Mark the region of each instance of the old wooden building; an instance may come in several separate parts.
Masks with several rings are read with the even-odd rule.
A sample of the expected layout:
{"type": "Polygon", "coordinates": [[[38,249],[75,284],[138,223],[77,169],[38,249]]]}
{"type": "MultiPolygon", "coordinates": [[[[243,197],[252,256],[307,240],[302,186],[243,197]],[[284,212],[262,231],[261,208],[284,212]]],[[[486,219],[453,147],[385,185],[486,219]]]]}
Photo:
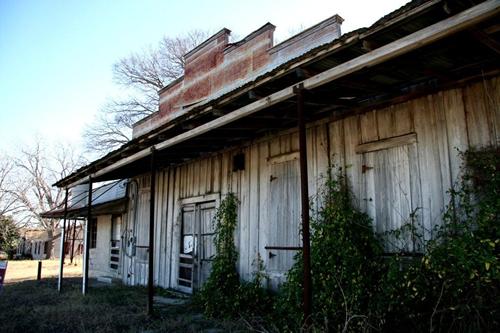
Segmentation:
{"type": "MultiPolygon", "coordinates": [[[[440,223],[444,209],[449,199],[448,191],[458,179],[461,162],[458,151],[477,146],[497,146],[500,142],[500,22],[498,1],[448,1],[431,0],[412,2],[382,18],[372,26],[341,35],[340,30],[342,19],[336,15],[277,45],[273,45],[274,26],[267,24],[236,43],[228,43],[229,30],[223,29],[186,55],[185,75],[159,91],[160,110],[135,124],[133,141],[58,182],[57,186],[66,187],[112,179],[129,179],[127,212],[124,216],[120,236],[128,255],[122,253],[121,278],[127,284],[147,284],[149,261],[153,260],[152,278],[155,285],[190,292],[201,285],[209,274],[211,258],[214,254],[212,218],[220,200],[229,192],[234,192],[239,200],[238,228],[235,240],[239,253],[238,271],[243,279],[251,279],[257,257],[263,258],[269,286],[274,288],[282,282],[293,261],[295,251],[279,249],[300,246],[301,193],[299,159],[298,109],[303,109],[306,121],[307,178],[309,194],[314,197],[331,166],[342,167],[359,207],[372,217],[377,233],[395,229],[411,219],[429,240],[433,226],[440,223]]],[[[409,251],[418,251],[418,244],[402,244],[409,251]]],[[[387,243],[387,252],[395,249],[387,243]]]]}

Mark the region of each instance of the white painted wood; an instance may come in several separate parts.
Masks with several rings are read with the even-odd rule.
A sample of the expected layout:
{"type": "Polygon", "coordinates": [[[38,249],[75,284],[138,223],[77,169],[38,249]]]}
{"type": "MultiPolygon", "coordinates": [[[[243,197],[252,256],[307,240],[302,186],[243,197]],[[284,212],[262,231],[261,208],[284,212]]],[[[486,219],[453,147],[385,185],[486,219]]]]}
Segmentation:
{"type": "Polygon", "coordinates": [[[467,126],[469,138],[469,144],[474,147],[480,147],[498,145],[500,134],[500,101],[498,96],[500,95],[500,86],[498,82],[498,78],[487,81],[481,81],[475,84],[470,85],[463,89],[464,98],[467,118],[467,126]]]}
{"type": "Polygon", "coordinates": [[[344,146],[345,172],[349,188],[351,188],[354,195],[354,204],[358,207],[362,208],[363,204],[359,199],[363,197],[362,190],[362,179],[361,175],[362,167],[362,156],[356,153],[356,148],[361,141],[358,124],[358,116],[345,118],[343,122],[344,126],[344,146]]]}
{"type": "MultiPolygon", "coordinates": [[[[273,178],[269,185],[269,206],[267,220],[267,229],[265,237],[265,246],[300,246],[300,201],[299,168],[298,161],[291,161],[284,163],[271,165],[271,174],[273,178]]],[[[277,287],[277,284],[281,283],[286,272],[292,267],[295,251],[279,250],[267,250],[266,255],[266,270],[273,275],[275,281],[271,281],[273,288],[277,287]]]]}
{"type": "Polygon", "coordinates": [[[202,202],[211,201],[216,201],[218,206],[218,204],[221,198],[221,194],[219,193],[213,193],[209,194],[206,194],[193,197],[191,197],[179,199],[179,203],[180,205],[184,205],[202,202]]]}
{"type": "Polygon", "coordinates": [[[240,257],[238,261],[240,276],[244,279],[248,280],[250,276],[250,259],[251,255],[250,250],[250,221],[252,217],[250,214],[250,190],[251,186],[249,176],[250,178],[250,150],[247,146],[243,151],[245,155],[245,170],[235,172],[233,173],[239,177],[239,199],[240,203],[239,208],[239,221],[237,231],[238,245],[240,257]]]}
{"type": "Polygon", "coordinates": [[[262,160],[261,148],[262,144],[254,144],[249,151],[248,163],[249,165],[249,199],[248,222],[248,260],[247,264],[248,270],[247,279],[251,279],[257,269],[258,265],[257,261],[259,257],[265,255],[259,253],[260,212],[261,208],[260,193],[260,188],[259,175],[261,171],[260,165],[262,160]]]}
{"type": "Polygon", "coordinates": [[[390,137],[380,140],[366,143],[356,146],[356,153],[358,154],[377,151],[378,150],[383,150],[403,145],[412,144],[417,142],[417,137],[415,133],[394,137],[390,137]]]}
{"type": "Polygon", "coordinates": [[[344,141],[345,136],[344,131],[344,124],[343,120],[339,120],[329,124],[329,137],[328,137],[330,148],[329,157],[331,166],[335,169],[332,171],[336,172],[338,168],[343,168],[345,171],[345,165],[346,165],[344,153],[345,142],[344,141]]]}
{"type": "MultiPolygon", "coordinates": [[[[411,164],[417,164],[416,157],[410,154],[409,145],[402,145],[402,146],[366,153],[366,162],[371,162],[373,169],[367,170],[365,174],[367,178],[369,193],[368,210],[372,215],[377,232],[382,234],[386,232],[400,228],[405,224],[412,223],[412,213],[418,204],[412,202],[411,178],[419,176],[410,174],[411,164]]],[[[403,241],[391,235],[384,236],[387,251],[394,251],[399,250],[412,251],[413,247],[410,236],[410,234],[404,236],[403,241]]]]}
{"type": "Polygon", "coordinates": [[[377,123],[377,114],[379,113],[374,110],[365,113],[360,116],[361,141],[360,142],[365,143],[379,140],[378,128],[377,123]]]}
{"type": "Polygon", "coordinates": [[[392,106],[376,111],[376,120],[377,132],[380,140],[386,139],[391,137],[396,136],[395,130],[396,126],[395,125],[394,108],[395,107],[392,106]]]}
{"type": "Polygon", "coordinates": [[[268,162],[271,164],[285,163],[286,162],[299,159],[299,152],[297,151],[291,151],[293,152],[284,153],[277,155],[268,157],[268,162]]]}
{"type": "MultiPolygon", "coordinates": [[[[491,100],[498,101],[500,94],[494,84],[498,82],[495,78],[485,83],[493,93],[486,94],[482,84],[471,85],[423,97],[386,108],[371,111],[369,116],[359,115],[328,123],[324,122],[309,126],[307,134],[309,179],[312,197],[321,186],[320,180],[330,164],[348,166],[346,173],[358,206],[375,218],[375,230],[384,231],[401,226],[416,210],[415,223],[424,225],[426,238],[430,238],[432,226],[440,223],[447,200],[446,193],[452,181],[459,173],[459,160],[453,148],[457,145],[467,148],[467,133],[474,131],[476,141],[485,141],[487,145],[496,140],[496,127],[471,117],[469,113],[476,109],[471,96],[476,95],[483,100],[480,112],[493,122],[498,112],[491,100]],[[478,130],[488,125],[489,136],[480,137],[478,130]],[[363,165],[374,168],[363,173],[363,165]],[[376,137],[377,141],[367,141],[376,137]],[[377,121],[368,121],[369,117],[377,121]],[[464,92],[470,96],[465,98],[464,92]]],[[[169,279],[158,276],[158,283],[163,286],[180,289],[177,283],[179,260],[180,211],[182,205],[221,197],[232,190],[240,200],[239,223],[235,237],[240,257],[238,269],[243,279],[251,279],[255,260],[261,254],[270,277],[270,286],[275,287],[284,280],[285,267],[291,264],[290,255],[271,250],[277,257],[269,258],[269,252],[263,248],[267,245],[292,246],[295,235],[300,243],[299,234],[288,224],[277,227],[288,215],[300,216],[300,190],[294,188],[295,181],[288,180],[278,184],[270,175],[297,178],[299,172],[289,168],[298,161],[282,156],[292,156],[298,147],[296,131],[290,130],[208,157],[189,162],[161,175],[157,184],[163,183],[162,189],[158,188],[157,219],[166,219],[159,225],[161,250],[159,267],[169,279]],[[246,158],[245,170],[232,172],[232,155],[244,151],[246,158]]],[[[139,220],[149,219],[142,205],[148,209],[149,185],[146,175],[139,178],[142,193],[148,193],[138,206],[137,233],[148,233],[139,220]]],[[[134,284],[145,283],[147,268],[134,257],[132,271],[134,284]]],[[[301,218],[296,218],[296,231],[301,218]]],[[[129,216],[134,210],[129,207],[129,216]]]]}
{"type": "Polygon", "coordinates": [[[403,103],[399,104],[393,106],[394,128],[394,132],[392,136],[399,136],[408,134],[414,132],[414,127],[413,116],[411,108],[408,102],[403,103]]]}
{"type": "Polygon", "coordinates": [[[415,122],[415,130],[419,138],[418,145],[418,153],[419,167],[422,171],[421,178],[422,199],[423,207],[419,214],[422,214],[425,234],[424,235],[425,239],[430,239],[436,225],[440,222],[445,203],[443,196],[443,181],[441,171],[439,149],[437,145],[439,138],[436,132],[437,120],[432,107],[432,96],[427,96],[413,101],[414,116],[415,122]]]}

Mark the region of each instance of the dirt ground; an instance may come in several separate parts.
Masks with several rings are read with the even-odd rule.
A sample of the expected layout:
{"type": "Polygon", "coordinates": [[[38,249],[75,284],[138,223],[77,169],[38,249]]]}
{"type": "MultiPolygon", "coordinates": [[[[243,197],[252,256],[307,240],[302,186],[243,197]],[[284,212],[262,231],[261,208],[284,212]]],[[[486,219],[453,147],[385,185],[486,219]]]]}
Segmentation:
{"type": "MultiPolygon", "coordinates": [[[[29,280],[36,280],[37,276],[38,260],[9,260],[4,282],[5,284],[9,284],[29,280]]],[[[59,271],[59,259],[51,259],[47,260],[42,260],[42,279],[58,277],[59,271]]],[[[63,277],[75,277],[82,276],[82,269],[81,260],[77,260],[71,265],[67,259],[67,263],[64,265],[63,272],[63,277]]]]}

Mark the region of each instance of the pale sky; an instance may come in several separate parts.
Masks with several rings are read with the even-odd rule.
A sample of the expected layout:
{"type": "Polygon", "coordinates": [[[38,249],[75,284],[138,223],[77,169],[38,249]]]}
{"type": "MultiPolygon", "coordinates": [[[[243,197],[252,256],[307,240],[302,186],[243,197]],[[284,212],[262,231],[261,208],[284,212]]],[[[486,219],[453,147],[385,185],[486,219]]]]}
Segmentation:
{"type": "Polygon", "coordinates": [[[53,0],[0,0],[0,152],[14,152],[19,143],[30,143],[37,135],[49,142],[71,143],[76,146],[82,146],[81,137],[85,124],[90,123],[98,110],[118,89],[112,78],[112,65],[121,58],[152,45],[156,45],[163,35],[175,36],[194,29],[206,30],[214,32],[226,27],[242,38],[269,21],[276,26],[275,38],[283,40],[299,27],[307,28],[335,14],[344,18],[342,33],[370,25],[379,18],[405,4],[406,0],[340,0],[314,0],[300,1],[296,0],[210,1],[191,1],[145,0],[141,1],[53,0]]]}

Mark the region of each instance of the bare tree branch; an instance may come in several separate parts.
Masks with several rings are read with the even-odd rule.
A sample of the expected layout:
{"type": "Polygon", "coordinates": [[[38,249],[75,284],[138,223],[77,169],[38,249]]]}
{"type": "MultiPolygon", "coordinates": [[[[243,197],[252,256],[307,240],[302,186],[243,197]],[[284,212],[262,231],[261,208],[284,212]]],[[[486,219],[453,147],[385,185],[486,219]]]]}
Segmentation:
{"type": "Polygon", "coordinates": [[[208,37],[208,33],[200,30],[195,30],[183,36],[173,38],[165,37],[161,40],[156,48],[151,47],[139,53],[135,53],[116,62],[113,67],[113,76],[116,83],[128,92],[128,96],[112,99],[100,110],[93,124],[86,129],[84,135],[87,151],[105,153],[115,149],[127,142],[131,139],[132,125],[139,120],[157,111],[159,107],[158,91],[172,81],[183,75],[185,66],[184,55],[208,37]]]}
{"type": "Polygon", "coordinates": [[[7,156],[2,156],[0,163],[0,216],[5,216],[14,214],[21,209],[17,201],[10,195],[9,190],[9,183],[10,177],[13,171],[14,165],[7,156]]]}
{"type": "Polygon", "coordinates": [[[51,186],[53,182],[70,174],[83,162],[68,145],[60,145],[51,150],[52,152],[40,141],[34,145],[21,148],[17,156],[7,159],[11,161],[0,168],[0,182],[1,186],[0,197],[0,207],[16,207],[11,211],[18,226],[37,226],[46,230],[50,238],[54,234],[58,220],[42,218],[41,213],[58,207],[64,201],[64,189],[56,189],[51,186]],[[10,203],[6,206],[4,202],[10,203]]]}

